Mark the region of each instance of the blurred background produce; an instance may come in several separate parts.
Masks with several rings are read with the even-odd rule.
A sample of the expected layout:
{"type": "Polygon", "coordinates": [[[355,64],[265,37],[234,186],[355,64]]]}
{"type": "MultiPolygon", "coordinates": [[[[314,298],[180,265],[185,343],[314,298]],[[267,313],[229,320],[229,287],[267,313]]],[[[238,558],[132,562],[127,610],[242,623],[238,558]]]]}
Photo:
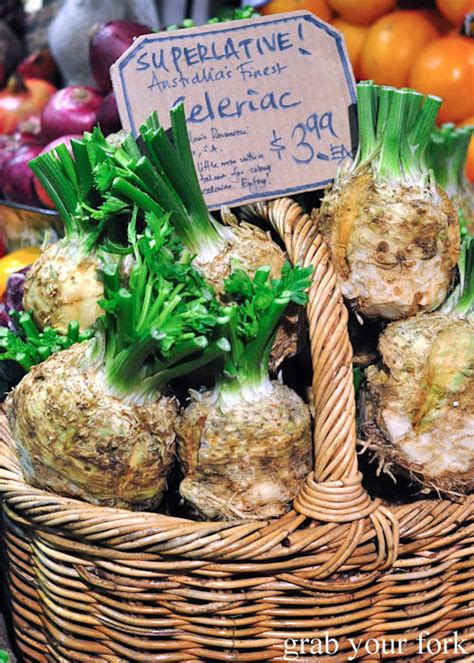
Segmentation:
{"type": "MultiPolygon", "coordinates": [[[[175,28],[192,23],[204,23],[212,17],[222,19],[242,16],[240,3],[266,15],[301,9],[310,11],[343,33],[356,78],[371,80],[377,84],[401,87],[409,86],[425,94],[433,94],[444,98],[437,123],[451,122],[463,127],[474,122],[474,40],[469,13],[474,13],[474,0],[255,0],[250,2],[201,0],[192,2],[155,0],[106,0],[100,3],[84,0],[2,0],[0,11],[0,200],[41,208],[53,209],[52,203],[28,169],[27,160],[49,147],[52,140],[69,144],[69,137],[91,129],[98,123],[106,135],[120,131],[120,121],[108,71],[112,63],[124,52],[137,36],[157,30],[175,28]]],[[[474,177],[474,144],[471,140],[466,161],[466,175],[472,181],[474,177]]],[[[4,218],[0,206],[0,221],[4,218]]]]}

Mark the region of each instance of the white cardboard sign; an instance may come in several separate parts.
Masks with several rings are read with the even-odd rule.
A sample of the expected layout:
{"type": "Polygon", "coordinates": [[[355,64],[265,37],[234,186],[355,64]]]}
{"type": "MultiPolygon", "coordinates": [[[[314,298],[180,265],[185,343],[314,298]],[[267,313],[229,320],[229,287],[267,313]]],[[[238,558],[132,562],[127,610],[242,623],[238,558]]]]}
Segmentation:
{"type": "Polygon", "coordinates": [[[192,149],[200,183],[208,206],[213,210],[223,205],[239,205],[325,187],[333,179],[340,163],[353,155],[354,138],[351,134],[351,120],[355,102],[355,87],[352,71],[341,34],[329,25],[304,10],[285,14],[141,36],[110,69],[122,123],[126,130],[138,135],[140,126],[155,109],[164,127],[169,128],[169,109],[180,101],[184,102],[192,149]]]}

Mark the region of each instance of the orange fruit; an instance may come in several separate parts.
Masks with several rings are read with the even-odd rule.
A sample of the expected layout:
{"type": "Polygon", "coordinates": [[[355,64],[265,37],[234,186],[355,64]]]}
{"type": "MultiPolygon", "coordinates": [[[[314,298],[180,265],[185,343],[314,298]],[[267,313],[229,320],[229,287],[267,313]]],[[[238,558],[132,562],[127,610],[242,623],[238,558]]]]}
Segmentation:
{"type": "Polygon", "coordinates": [[[469,38],[460,36],[446,36],[427,45],[421,52],[414,62],[409,81],[411,87],[425,94],[433,94],[441,97],[443,101],[438,117],[438,122],[457,122],[474,113],[474,41],[469,38]]]}
{"type": "Polygon", "coordinates": [[[354,72],[355,77],[359,79],[361,78],[359,69],[359,57],[365,39],[369,29],[365,26],[357,25],[349,23],[339,18],[338,18],[333,21],[333,26],[343,34],[349,56],[354,72]]]}
{"type": "Polygon", "coordinates": [[[465,15],[471,12],[474,12],[474,0],[436,0],[436,4],[441,13],[444,15],[447,20],[457,27],[462,25],[465,15]]]}
{"type": "Polygon", "coordinates": [[[426,16],[430,20],[442,37],[447,34],[454,29],[452,25],[435,7],[429,7],[425,8],[417,9],[426,16]]]}
{"type": "Polygon", "coordinates": [[[396,4],[397,0],[328,0],[330,7],[339,14],[342,19],[352,24],[356,24],[368,26],[385,14],[393,10],[396,4]]]}
{"type": "Polygon", "coordinates": [[[359,60],[360,71],[362,78],[373,80],[376,84],[389,85],[396,87],[407,87],[413,61],[423,47],[439,37],[439,33],[430,20],[421,12],[414,10],[405,11],[396,11],[380,18],[370,28],[362,47],[359,60]]]}
{"type": "Polygon", "coordinates": [[[307,10],[311,12],[316,16],[329,23],[332,18],[333,14],[326,0],[272,0],[271,2],[264,6],[259,10],[262,15],[269,15],[294,11],[297,10],[307,10]]]}

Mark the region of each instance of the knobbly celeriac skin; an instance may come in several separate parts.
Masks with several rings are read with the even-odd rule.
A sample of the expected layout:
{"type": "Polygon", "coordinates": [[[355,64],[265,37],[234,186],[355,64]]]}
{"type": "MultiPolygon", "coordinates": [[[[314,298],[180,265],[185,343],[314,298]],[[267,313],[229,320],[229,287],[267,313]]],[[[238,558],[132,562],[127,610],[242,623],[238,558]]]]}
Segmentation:
{"type": "Polygon", "coordinates": [[[18,459],[26,480],[32,485],[48,491],[85,500],[95,504],[139,510],[155,509],[160,503],[166,487],[166,476],[173,461],[175,448],[175,426],[178,410],[177,401],[171,397],[157,395],[151,402],[136,402],[115,397],[106,387],[100,354],[96,356],[95,339],[72,346],[70,349],[52,355],[47,361],[34,367],[8,397],[7,405],[9,421],[18,459]]]}
{"type": "MultiPolygon", "coordinates": [[[[221,252],[210,260],[205,261],[197,255],[194,263],[221,297],[224,290],[224,282],[234,268],[238,267],[245,270],[249,275],[253,275],[258,268],[267,265],[271,266],[271,277],[276,278],[280,276],[282,267],[286,259],[286,254],[272,239],[270,234],[253,225],[243,222],[238,224],[236,218],[231,225],[232,234],[225,235],[228,239],[221,252]]],[[[280,323],[270,357],[270,369],[274,374],[285,359],[297,354],[305,342],[305,324],[304,309],[291,305],[280,323]]],[[[225,220],[230,219],[228,214],[225,220]]]]}
{"type": "Polygon", "coordinates": [[[383,467],[393,472],[402,472],[416,479],[425,491],[434,490],[454,496],[474,490],[474,324],[468,320],[435,313],[428,315],[422,315],[390,324],[380,337],[379,346],[381,363],[367,368],[367,381],[361,397],[361,426],[370,449],[376,453],[383,467]]]}
{"type": "Polygon", "coordinates": [[[314,214],[319,230],[330,247],[333,263],[339,275],[342,293],[352,308],[363,317],[396,320],[435,310],[446,298],[453,281],[460,248],[459,225],[456,209],[443,191],[434,185],[428,188],[406,185],[395,186],[376,182],[367,169],[338,181],[325,195],[320,210],[314,214]]]}
{"type": "Polygon", "coordinates": [[[180,487],[180,494],[204,517],[213,519],[252,518],[270,518],[280,516],[288,510],[290,501],[295,498],[312,466],[311,427],[309,409],[298,395],[283,384],[272,382],[263,407],[259,396],[253,400],[236,400],[234,404],[224,407],[216,404],[214,391],[195,395],[191,404],[182,411],[177,430],[178,438],[178,453],[185,475],[180,487]]]}
{"type": "Polygon", "coordinates": [[[460,250],[460,236],[457,210],[445,192],[437,185],[427,159],[427,151],[442,100],[431,95],[424,96],[413,90],[374,85],[371,81],[363,81],[357,84],[357,110],[359,134],[358,150],[353,162],[342,166],[332,187],[328,189],[314,218],[318,228],[329,246],[333,262],[339,277],[342,293],[350,307],[361,317],[394,321],[434,310],[442,304],[452,286],[460,250]]]}
{"type": "Polygon", "coordinates": [[[103,312],[98,303],[103,297],[103,286],[98,274],[99,260],[94,252],[87,255],[82,255],[77,244],[60,241],[47,247],[40,257],[33,265],[27,276],[23,300],[25,310],[30,310],[36,323],[41,329],[50,325],[65,334],[70,322],[78,321],[81,331],[89,328],[103,312]]]}

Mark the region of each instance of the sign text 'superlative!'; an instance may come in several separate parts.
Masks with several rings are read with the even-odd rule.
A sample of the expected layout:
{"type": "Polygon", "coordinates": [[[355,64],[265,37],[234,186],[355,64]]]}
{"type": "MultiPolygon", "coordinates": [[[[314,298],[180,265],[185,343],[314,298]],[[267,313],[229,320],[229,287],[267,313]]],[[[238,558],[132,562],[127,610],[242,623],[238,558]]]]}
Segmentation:
{"type": "Polygon", "coordinates": [[[179,102],[184,102],[192,149],[201,187],[210,208],[214,209],[224,205],[238,205],[323,187],[333,178],[340,163],[353,155],[353,142],[350,125],[351,111],[355,100],[353,76],[341,35],[330,26],[309,13],[300,11],[266,18],[237,21],[139,37],[111,69],[123,127],[137,136],[141,123],[155,110],[165,128],[169,127],[169,109],[179,102]]]}

